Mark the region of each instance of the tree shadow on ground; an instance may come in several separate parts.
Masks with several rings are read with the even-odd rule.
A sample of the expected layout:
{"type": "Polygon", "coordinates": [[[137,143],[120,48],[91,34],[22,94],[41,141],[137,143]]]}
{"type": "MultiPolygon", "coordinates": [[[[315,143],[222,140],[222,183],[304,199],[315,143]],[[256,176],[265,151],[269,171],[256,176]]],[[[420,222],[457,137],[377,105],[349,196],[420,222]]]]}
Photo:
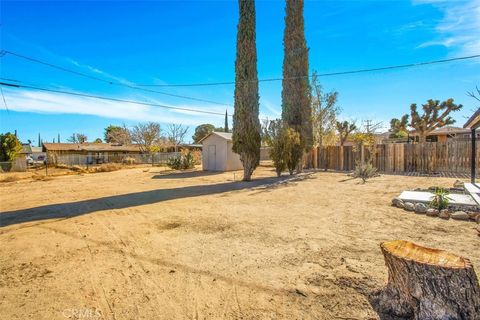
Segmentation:
{"type": "Polygon", "coordinates": [[[384,313],[384,309],[383,311],[381,305],[382,294],[385,289],[385,286],[368,279],[363,279],[354,281],[355,285],[351,286],[353,289],[365,297],[372,308],[377,314],[380,320],[412,320],[409,318],[399,317],[392,315],[384,313]]]}
{"type": "Polygon", "coordinates": [[[160,173],[153,176],[152,179],[180,179],[191,178],[202,177],[218,175],[223,173],[224,172],[216,171],[200,171],[194,170],[196,171],[175,172],[171,173],[173,172],[160,173]]]}
{"type": "Polygon", "coordinates": [[[242,181],[213,184],[189,186],[185,187],[165,189],[158,189],[120,195],[109,196],[100,198],[84,200],[66,203],[53,204],[25,209],[2,212],[0,214],[0,227],[5,227],[15,224],[50,219],[69,218],[91,213],[95,211],[121,209],[150,204],[177,199],[203,196],[207,195],[218,194],[245,189],[249,189],[264,186],[284,180],[289,178],[286,176],[278,178],[276,177],[258,178],[246,183],[242,181]]]}

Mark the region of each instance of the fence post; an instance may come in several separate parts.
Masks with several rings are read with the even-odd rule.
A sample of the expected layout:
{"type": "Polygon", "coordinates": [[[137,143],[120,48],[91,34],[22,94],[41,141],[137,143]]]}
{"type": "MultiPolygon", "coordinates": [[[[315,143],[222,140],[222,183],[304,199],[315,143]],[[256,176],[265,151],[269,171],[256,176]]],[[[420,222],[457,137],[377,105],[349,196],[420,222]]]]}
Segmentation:
{"type": "Polygon", "coordinates": [[[477,129],[473,128],[471,130],[471,183],[474,184],[476,179],[476,130],[477,129]]]}

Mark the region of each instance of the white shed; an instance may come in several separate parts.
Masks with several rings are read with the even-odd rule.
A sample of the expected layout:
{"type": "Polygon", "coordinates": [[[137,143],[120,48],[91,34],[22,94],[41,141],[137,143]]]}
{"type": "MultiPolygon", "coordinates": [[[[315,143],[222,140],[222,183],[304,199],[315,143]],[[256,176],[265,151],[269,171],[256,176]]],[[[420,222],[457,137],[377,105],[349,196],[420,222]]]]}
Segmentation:
{"type": "Polygon", "coordinates": [[[203,170],[210,171],[230,171],[243,169],[243,166],[240,160],[240,156],[232,151],[232,133],[220,132],[212,132],[200,141],[203,145],[202,152],[202,162],[203,170]]]}

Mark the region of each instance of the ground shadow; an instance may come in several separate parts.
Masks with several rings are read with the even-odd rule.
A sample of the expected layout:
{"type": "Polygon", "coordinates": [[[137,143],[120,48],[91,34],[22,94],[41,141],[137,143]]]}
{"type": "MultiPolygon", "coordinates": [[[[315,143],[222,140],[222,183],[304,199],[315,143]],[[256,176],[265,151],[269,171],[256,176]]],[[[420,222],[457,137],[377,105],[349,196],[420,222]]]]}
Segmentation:
{"type": "Polygon", "coordinates": [[[0,213],[0,227],[3,227],[20,223],[59,218],[68,218],[103,210],[121,209],[160,202],[170,200],[216,194],[239,190],[264,186],[290,178],[286,176],[281,178],[274,177],[260,178],[247,182],[239,181],[205,185],[199,185],[176,188],[164,189],[160,189],[105,197],[94,199],[84,200],[66,203],[46,205],[27,209],[8,211],[0,213]]]}
{"type": "Polygon", "coordinates": [[[177,179],[192,178],[208,176],[212,176],[221,174],[224,172],[216,171],[188,171],[186,172],[178,172],[170,173],[172,172],[161,173],[157,174],[152,177],[152,179],[177,179]]]}

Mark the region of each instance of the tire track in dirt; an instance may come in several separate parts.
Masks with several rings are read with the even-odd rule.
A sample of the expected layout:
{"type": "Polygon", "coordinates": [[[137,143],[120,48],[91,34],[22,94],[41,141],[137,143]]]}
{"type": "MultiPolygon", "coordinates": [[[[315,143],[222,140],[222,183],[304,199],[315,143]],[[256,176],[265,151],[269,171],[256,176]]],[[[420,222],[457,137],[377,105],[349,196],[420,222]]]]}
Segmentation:
{"type": "MultiPolygon", "coordinates": [[[[144,275],[138,279],[145,285],[140,286],[136,286],[143,294],[143,296],[148,297],[150,302],[149,295],[143,288],[148,287],[150,293],[155,296],[156,304],[151,305],[155,310],[157,315],[160,315],[166,311],[161,309],[162,301],[169,301],[164,299],[160,299],[156,290],[163,291],[161,287],[149,276],[143,264],[132,258],[132,256],[136,256],[135,249],[128,250],[129,246],[123,241],[115,231],[115,227],[110,223],[108,221],[108,226],[104,223],[97,217],[93,218],[110,234],[114,241],[120,245],[119,250],[123,256],[130,264],[137,273],[144,275]],[[154,288],[152,288],[152,284],[154,288]]],[[[134,240],[131,237],[130,239],[133,243],[134,240]]]]}
{"type": "MultiPolygon", "coordinates": [[[[97,302],[101,309],[101,314],[103,319],[105,319],[105,305],[107,306],[113,319],[116,320],[115,314],[106,296],[105,288],[104,287],[99,279],[98,273],[96,271],[95,265],[93,257],[93,253],[89,245],[86,240],[83,240],[84,244],[87,249],[89,258],[90,258],[88,265],[89,272],[90,276],[89,279],[96,297],[99,297],[97,285],[94,283],[98,283],[101,290],[102,290],[101,301],[97,298],[96,298],[97,302]]],[[[83,239],[83,236],[79,229],[76,220],[73,224],[78,234],[80,239],[83,239]]]]}

